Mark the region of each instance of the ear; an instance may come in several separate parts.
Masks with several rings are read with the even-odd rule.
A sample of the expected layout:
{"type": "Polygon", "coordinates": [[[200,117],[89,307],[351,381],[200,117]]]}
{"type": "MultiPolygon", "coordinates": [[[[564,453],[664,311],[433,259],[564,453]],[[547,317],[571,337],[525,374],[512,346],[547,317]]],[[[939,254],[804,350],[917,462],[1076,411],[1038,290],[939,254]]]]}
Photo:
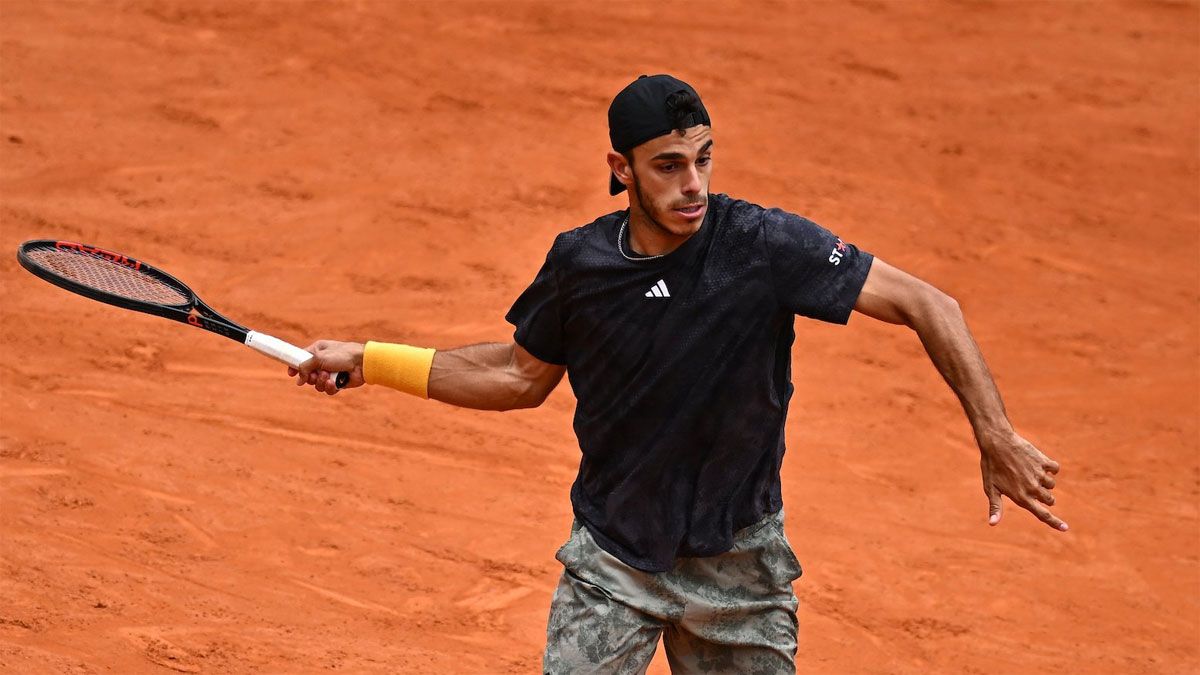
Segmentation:
{"type": "Polygon", "coordinates": [[[614,151],[609,151],[606,158],[611,171],[617,178],[617,180],[626,186],[627,190],[631,189],[633,181],[631,166],[623,155],[614,151]]]}

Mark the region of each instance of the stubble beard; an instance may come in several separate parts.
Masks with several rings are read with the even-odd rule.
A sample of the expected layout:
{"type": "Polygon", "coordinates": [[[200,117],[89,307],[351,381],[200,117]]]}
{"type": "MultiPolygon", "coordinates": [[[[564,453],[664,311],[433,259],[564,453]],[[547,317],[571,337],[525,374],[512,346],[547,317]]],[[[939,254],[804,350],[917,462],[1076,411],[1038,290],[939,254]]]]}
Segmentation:
{"type": "Polygon", "coordinates": [[[647,206],[648,203],[643,194],[640,188],[640,182],[637,178],[631,166],[630,169],[634,191],[638,201],[639,207],[642,213],[653,227],[661,234],[669,236],[677,236],[660,222],[655,217],[651,210],[647,206]]]}
{"type": "MultiPolygon", "coordinates": [[[[640,183],[631,164],[630,165],[630,171],[632,180],[633,190],[637,198],[639,207],[642,213],[650,224],[654,228],[661,234],[671,237],[678,237],[683,236],[671,230],[665,226],[657,219],[652,211],[654,207],[653,203],[646,200],[640,188],[640,183]]],[[[707,195],[698,195],[697,198],[687,200],[682,206],[707,203],[707,195]]]]}

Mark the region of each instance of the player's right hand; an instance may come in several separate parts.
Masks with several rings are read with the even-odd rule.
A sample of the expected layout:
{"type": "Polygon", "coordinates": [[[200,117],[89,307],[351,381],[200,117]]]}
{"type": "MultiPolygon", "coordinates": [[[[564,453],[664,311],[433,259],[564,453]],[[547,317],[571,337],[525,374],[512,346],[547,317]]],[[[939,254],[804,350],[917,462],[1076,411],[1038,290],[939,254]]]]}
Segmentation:
{"type": "Polygon", "coordinates": [[[365,384],[362,367],[364,347],[362,343],[319,340],[304,348],[314,357],[295,368],[288,367],[288,376],[297,377],[297,386],[312,385],[316,389],[329,395],[334,395],[339,391],[335,382],[337,372],[348,372],[350,377],[343,389],[358,387],[365,384]]]}

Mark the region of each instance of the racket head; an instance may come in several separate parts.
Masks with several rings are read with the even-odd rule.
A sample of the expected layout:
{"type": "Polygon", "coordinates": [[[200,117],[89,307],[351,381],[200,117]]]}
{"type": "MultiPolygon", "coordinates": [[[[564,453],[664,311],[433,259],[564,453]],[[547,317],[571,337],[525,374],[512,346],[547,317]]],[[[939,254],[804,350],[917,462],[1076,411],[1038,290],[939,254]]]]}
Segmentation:
{"type": "Polygon", "coordinates": [[[56,240],[33,240],[22,243],[18,250],[18,261],[27,271],[61,288],[98,301],[128,309],[158,314],[160,309],[187,314],[197,302],[195,294],[187,285],[170,275],[142,261],[108,250],[75,242],[56,240]]]}
{"type": "Polygon", "coordinates": [[[18,262],[32,274],[61,288],[94,300],[119,307],[179,321],[244,343],[248,329],[228,319],[206,305],[186,284],[169,274],[145,262],[113,251],[75,242],[43,239],[24,242],[18,249],[18,262]]]}
{"type": "MultiPolygon", "coordinates": [[[[18,262],[30,273],[63,289],[94,300],[119,307],[172,319],[219,334],[247,345],[250,330],[231,321],[208,306],[185,284],[171,275],[147,263],[113,251],[71,241],[40,239],[23,242],[18,249],[18,262]]],[[[349,379],[349,373],[337,373],[336,387],[343,388],[349,379]]],[[[293,350],[304,352],[273,337],[257,334],[293,350]]],[[[267,350],[267,354],[293,365],[291,361],[267,350]]]]}

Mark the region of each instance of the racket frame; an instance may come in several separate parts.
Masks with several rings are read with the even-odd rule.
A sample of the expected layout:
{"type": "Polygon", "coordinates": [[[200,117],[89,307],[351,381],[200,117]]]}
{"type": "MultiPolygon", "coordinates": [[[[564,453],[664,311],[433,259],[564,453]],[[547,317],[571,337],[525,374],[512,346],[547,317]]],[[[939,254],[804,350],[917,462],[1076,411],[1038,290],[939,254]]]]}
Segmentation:
{"type": "MultiPolygon", "coordinates": [[[[66,290],[99,302],[172,320],[206,330],[239,342],[263,354],[295,368],[312,357],[311,353],[287,342],[266,334],[251,330],[228,319],[205,304],[189,286],[173,276],[143,261],[101,248],[63,240],[41,239],[24,242],[18,249],[18,262],[28,271],[41,279],[66,290]],[[173,305],[134,299],[103,291],[61,276],[37,263],[29,256],[28,251],[43,248],[67,250],[101,257],[114,264],[122,265],[156,280],[187,298],[187,302],[173,305]]],[[[339,373],[336,378],[338,388],[345,386],[349,373],[339,373]]]]}
{"type": "Polygon", "coordinates": [[[151,314],[208,330],[244,344],[249,329],[226,318],[205,304],[190,287],[171,275],[145,262],[125,255],[75,242],[56,240],[31,240],[22,244],[18,250],[18,261],[26,270],[44,280],[61,288],[94,300],[126,309],[151,314]],[[133,299],[99,290],[56,274],[37,263],[26,253],[31,249],[48,247],[64,250],[71,250],[102,257],[115,264],[122,265],[157,280],[188,299],[186,303],[171,305],[133,299]]]}

